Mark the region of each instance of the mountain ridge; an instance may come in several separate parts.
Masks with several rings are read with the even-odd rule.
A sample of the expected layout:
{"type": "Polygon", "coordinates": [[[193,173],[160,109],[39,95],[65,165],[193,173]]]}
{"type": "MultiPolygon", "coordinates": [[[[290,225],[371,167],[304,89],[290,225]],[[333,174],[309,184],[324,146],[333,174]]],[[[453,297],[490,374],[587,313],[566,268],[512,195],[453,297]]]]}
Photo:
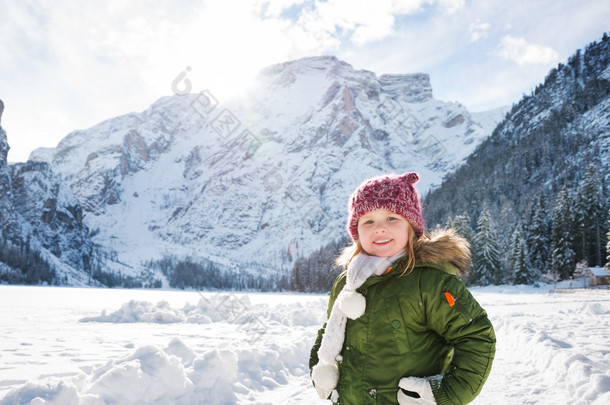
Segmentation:
{"type": "Polygon", "coordinates": [[[131,113],[104,121],[88,129],[72,132],[54,148],[33,151],[30,160],[48,162],[54,171],[72,188],[82,204],[84,221],[94,234],[95,243],[115,253],[119,260],[138,268],[141,261],[171,255],[208,259],[225,266],[251,269],[290,269],[292,257],[312,252],[329,241],[343,237],[347,197],[364,178],[386,172],[416,170],[423,176],[419,189],[426,190],[438,183],[446,172],[455,169],[503,116],[504,111],[496,110],[488,115],[477,113],[478,121],[459,103],[434,100],[428,74],[382,75],[354,68],[334,57],[312,57],[274,65],[262,70],[255,86],[242,96],[221,102],[211,91],[162,97],[142,113],[131,113]]]}

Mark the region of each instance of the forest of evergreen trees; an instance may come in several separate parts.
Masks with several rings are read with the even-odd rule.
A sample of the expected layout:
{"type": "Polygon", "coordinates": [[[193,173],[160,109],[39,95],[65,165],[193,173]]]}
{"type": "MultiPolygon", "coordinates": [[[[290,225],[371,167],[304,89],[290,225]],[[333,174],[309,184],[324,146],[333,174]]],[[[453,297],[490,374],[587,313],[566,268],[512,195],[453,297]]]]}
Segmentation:
{"type": "Polygon", "coordinates": [[[275,273],[265,269],[258,271],[251,269],[228,269],[213,262],[205,259],[197,259],[172,257],[165,257],[159,260],[151,260],[141,265],[150,270],[160,271],[167,279],[171,288],[206,290],[261,291],[271,291],[328,292],[341,269],[334,265],[334,261],[340,252],[347,243],[347,239],[342,239],[319,249],[308,257],[300,256],[294,259],[292,270],[289,274],[279,272],[275,273]]]}
{"type": "Polygon", "coordinates": [[[10,240],[4,236],[0,234],[0,264],[4,264],[10,268],[4,269],[0,266],[0,282],[11,284],[42,284],[55,285],[60,284],[55,271],[49,263],[45,261],[37,251],[32,249],[29,240],[16,242],[10,240]]]}
{"type": "Polygon", "coordinates": [[[150,284],[145,284],[139,279],[135,277],[123,275],[121,272],[111,272],[102,270],[101,267],[97,267],[92,270],[90,277],[105,286],[111,288],[141,288],[145,287],[150,288],[160,288],[162,285],[160,280],[156,280],[150,284]]]}
{"type": "Polygon", "coordinates": [[[334,241],[323,247],[307,257],[300,256],[295,260],[290,277],[290,288],[293,291],[308,292],[329,292],[334,281],[342,270],[334,264],[336,259],[344,247],[347,246],[348,241],[346,238],[338,241],[334,241]]]}
{"type": "Polygon", "coordinates": [[[539,280],[548,282],[568,279],[574,276],[578,263],[593,266],[603,266],[606,262],[607,248],[608,220],[610,216],[608,200],[601,192],[602,181],[594,166],[589,166],[579,187],[571,191],[568,187],[563,187],[553,201],[549,202],[544,193],[540,193],[533,203],[529,215],[524,218],[515,218],[511,226],[500,228],[490,215],[486,203],[473,228],[472,221],[467,212],[448,219],[447,225],[455,228],[470,242],[473,249],[473,263],[469,283],[481,285],[513,283],[518,284],[532,284],[539,280]]]}
{"type": "Polygon", "coordinates": [[[196,260],[188,258],[180,258],[171,256],[158,260],[151,260],[142,265],[148,269],[160,271],[168,280],[170,287],[182,289],[189,288],[200,290],[222,290],[245,291],[291,291],[289,279],[286,275],[271,274],[267,271],[254,274],[250,272],[228,269],[214,262],[200,258],[196,260]]]}

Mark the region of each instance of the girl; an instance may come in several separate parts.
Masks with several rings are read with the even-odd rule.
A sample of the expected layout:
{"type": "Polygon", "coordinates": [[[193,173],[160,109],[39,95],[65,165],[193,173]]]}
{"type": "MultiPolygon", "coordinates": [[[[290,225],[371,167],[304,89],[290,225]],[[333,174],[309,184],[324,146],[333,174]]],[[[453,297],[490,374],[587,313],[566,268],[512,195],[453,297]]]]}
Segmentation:
{"type": "Polygon", "coordinates": [[[350,197],[347,229],[354,243],[336,261],[347,269],[335,281],[330,297],[327,322],[320,330],[310,358],[311,378],[320,397],[344,405],[385,404],[463,404],[472,401],[479,393],[490,371],[495,352],[495,335],[488,317],[457,276],[464,276],[470,262],[469,244],[452,230],[442,230],[430,235],[425,235],[420,200],[414,185],[419,179],[417,173],[407,173],[401,176],[387,175],[370,179],[361,184],[350,197]]]}

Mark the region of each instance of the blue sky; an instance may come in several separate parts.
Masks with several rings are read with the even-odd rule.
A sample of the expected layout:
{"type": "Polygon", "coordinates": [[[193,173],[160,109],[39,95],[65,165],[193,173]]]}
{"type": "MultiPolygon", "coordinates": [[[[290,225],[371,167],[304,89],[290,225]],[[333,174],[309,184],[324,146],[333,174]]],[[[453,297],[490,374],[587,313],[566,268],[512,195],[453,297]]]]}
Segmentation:
{"type": "Polygon", "coordinates": [[[111,0],[92,2],[26,0],[22,1],[0,0],[3,20],[0,26],[0,97],[6,106],[2,121],[10,143],[9,161],[24,161],[36,147],[53,147],[71,131],[89,127],[107,118],[146,108],[160,97],[172,94],[171,83],[188,66],[194,92],[207,89],[222,98],[228,98],[248,85],[260,69],[272,64],[312,55],[334,55],[357,68],[377,73],[430,73],[435,99],[461,102],[472,111],[481,111],[515,103],[542,81],[550,69],[610,30],[610,3],[606,0],[374,0],[239,0],[177,1],[111,0]]]}

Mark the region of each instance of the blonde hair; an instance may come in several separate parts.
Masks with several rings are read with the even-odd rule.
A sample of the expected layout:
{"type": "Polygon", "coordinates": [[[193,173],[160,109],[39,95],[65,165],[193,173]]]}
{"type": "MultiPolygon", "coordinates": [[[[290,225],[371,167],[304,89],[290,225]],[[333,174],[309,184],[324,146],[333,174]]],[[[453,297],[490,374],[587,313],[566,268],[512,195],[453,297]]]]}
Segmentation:
{"type": "MultiPolygon", "coordinates": [[[[412,226],[409,226],[407,232],[406,256],[408,259],[404,271],[400,274],[403,276],[411,272],[415,265],[415,252],[416,248],[419,243],[419,239],[417,239],[415,232],[412,226]]],[[[358,239],[342,250],[341,254],[336,258],[335,264],[339,267],[343,267],[345,271],[355,256],[361,253],[366,253],[360,242],[360,240],[358,239]]]]}

